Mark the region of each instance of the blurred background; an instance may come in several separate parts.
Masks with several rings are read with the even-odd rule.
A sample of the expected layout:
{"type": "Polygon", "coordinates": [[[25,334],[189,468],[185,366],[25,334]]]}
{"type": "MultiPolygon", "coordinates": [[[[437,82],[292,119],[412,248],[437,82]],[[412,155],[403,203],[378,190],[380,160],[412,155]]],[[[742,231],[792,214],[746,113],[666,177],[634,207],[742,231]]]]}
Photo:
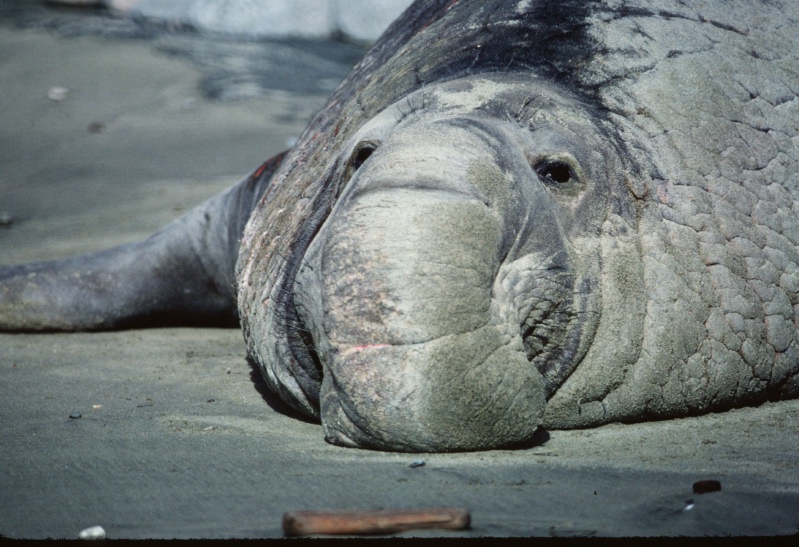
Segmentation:
{"type": "Polygon", "coordinates": [[[371,43],[411,1],[407,0],[1,0],[0,11],[0,263],[8,264],[87,252],[143,238],[205,198],[235,183],[266,159],[291,146],[371,43]]]}
{"type": "Polygon", "coordinates": [[[256,37],[282,37],[325,38],[336,37],[359,42],[372,42],[413,0],[62,0],[48,0],[51,5],[106,9],[142,20],[156,21],[166,25],[192,28],[196,30],[245,35],[256,37]]]}

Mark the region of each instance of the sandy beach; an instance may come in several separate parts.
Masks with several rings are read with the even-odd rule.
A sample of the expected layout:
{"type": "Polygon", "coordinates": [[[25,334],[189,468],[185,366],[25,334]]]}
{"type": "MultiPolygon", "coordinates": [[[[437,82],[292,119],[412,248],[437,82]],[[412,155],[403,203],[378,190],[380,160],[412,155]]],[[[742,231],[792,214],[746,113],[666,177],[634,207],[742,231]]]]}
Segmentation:
{"type": "MultiPolygon", "coordinates": [[[[109,538],[269,538],[282,536],[281,515],[291,510],[462,507],[472,512],[470,530],[406,532],[399,536],[536,536],[789,535],[799,533],[799,401],[779,402],[712,415],[634,425],[615,424],[591,430],[543,431],[529,448],[457,454],[401,454],[343,448],[325,444],[320,426],[298,417],[270,395],[246,359],[244,343],[238,329],[169,328],[100,333],[0,335],[0,535],[9,538],[75,538],[85,528],[101,525],[109,538]],[[721,491],[694,493],[695,481],[719,480],[721,491]]],[[[132,22],[43,9],[0,13],[0,265],[79,254],[141,239],[208,197],[236,182],[253,168],[294,141],[360,52],[354,45],[238,42],[216,36],[170,33],[167,29],[139,28],[132,22]]]]}

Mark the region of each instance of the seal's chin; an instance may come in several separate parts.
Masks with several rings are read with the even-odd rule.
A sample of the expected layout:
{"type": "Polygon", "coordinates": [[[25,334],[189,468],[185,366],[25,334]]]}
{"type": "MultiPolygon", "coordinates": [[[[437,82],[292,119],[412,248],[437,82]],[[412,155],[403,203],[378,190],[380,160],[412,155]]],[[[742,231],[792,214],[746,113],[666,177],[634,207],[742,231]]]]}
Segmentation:
{"type": "Polygon", "coordinates": [[[398,449],[396,444],[390,447],[385,446],[380,439],[376,439],[351,419],[340,398],[335,391],[330,391],[325,395],[324,411],[322,423],[326,441],[332,444],[342,446],[354,448],[386,449],[397,451],[412,451],[412,446],[405,450],[398,449]]]}
{"type": "Polygon", "coordinates": [[[541,421],[545,402],[542,376],[527,360],[520,340],[509,343],[496,326],[485,326],[468,332],[449,335],[416,344],[374,344],[333,348],[324,358],[326,365],[320,392],[320,414],[326,438],[331,443],[346,446],[405,452],[445,452],[493,449],[518,444],[531,439],[541,421]]]}

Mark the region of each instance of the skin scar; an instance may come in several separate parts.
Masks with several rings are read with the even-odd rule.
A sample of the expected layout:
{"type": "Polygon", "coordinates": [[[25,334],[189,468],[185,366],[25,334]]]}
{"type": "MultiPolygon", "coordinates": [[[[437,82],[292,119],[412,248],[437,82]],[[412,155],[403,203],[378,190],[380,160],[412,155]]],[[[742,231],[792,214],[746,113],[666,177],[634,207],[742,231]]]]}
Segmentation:
{"type": "Polygon", "coordinates": [[[351,348],[351,351],[362,351],[368,349],[375,349],[387,347],[390,347],[390,344],[367,344],[365,345],[355,346],[351,348]]]}

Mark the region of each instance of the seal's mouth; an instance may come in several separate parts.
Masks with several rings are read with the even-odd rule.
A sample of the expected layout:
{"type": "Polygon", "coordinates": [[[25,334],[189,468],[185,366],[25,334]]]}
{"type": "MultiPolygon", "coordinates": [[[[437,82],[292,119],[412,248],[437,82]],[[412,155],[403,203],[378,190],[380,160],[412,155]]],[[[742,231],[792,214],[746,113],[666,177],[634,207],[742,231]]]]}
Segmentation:
{"type": "MultiPolygon", "coordinates": [[[[319,405],[320,389],[324,374],[324,367],[310,327],[303,318],[308,315],[301,313],[298,309],[297,286],[294,279],[289,279],[284,289],[285,299],[281,316],[286,345],[290,354],[287,360],[294,376],[302,391],[305,401],[312,411],[315,417],[319,417],[319,405]]],[[[297,408],[306,412],[306,408],[297,408]]]]}
{"type": "MultiPolygon", "coordinates": [[[[293,363],[294,374],[314,412],[322,420],[326,441],[343,446],[408,452],[477,450],[515,445],[526,440],[535,430],[538,416],[530,408],[530,393],[541,392],[541,399],[533,405],[540,405],[554,388],[546,378],[560,375],[564,366],[561,362],[574,354],[568,340],[564,343],[562,318],[567,312],[551,301],[539,305],[525,322],[516,326],[521,344],[513,350],[500,341],[502,329],[490,326],[417,344],[367,343],[332,349],[320,347],[315,335],[314,312],[307,307],[307,296],[302,293],[302,283],[295,283],[285,305],[284,330],[293,363]],[[489,418],[483,417],[481,407],[500,407],[508,402],[521,408],[508,408],[489,418]],[[452,382],[442,378],[446,374],[453,375],[456,381],[466,379],[466,388],[451,391],[452,382]],[[528,424],[519,430],[502,423],[504,415],[519,415],[513,424],[528,424]],[[508,395],[506,374],[520,388],[517,395],[508,395]],[[473,437],[470,432],[481,429],[490,433],[473,437]],[[439,415],[435,422],[431,425],[427,414],[439,415]],[[457,408],[465,400],[467,408],[457,408]],[[478,384],[472,393],[470,383],[478,384]]],[[[551,279],[559,279],[564,275],[553,267],[549,273],[551,279]]]]}

